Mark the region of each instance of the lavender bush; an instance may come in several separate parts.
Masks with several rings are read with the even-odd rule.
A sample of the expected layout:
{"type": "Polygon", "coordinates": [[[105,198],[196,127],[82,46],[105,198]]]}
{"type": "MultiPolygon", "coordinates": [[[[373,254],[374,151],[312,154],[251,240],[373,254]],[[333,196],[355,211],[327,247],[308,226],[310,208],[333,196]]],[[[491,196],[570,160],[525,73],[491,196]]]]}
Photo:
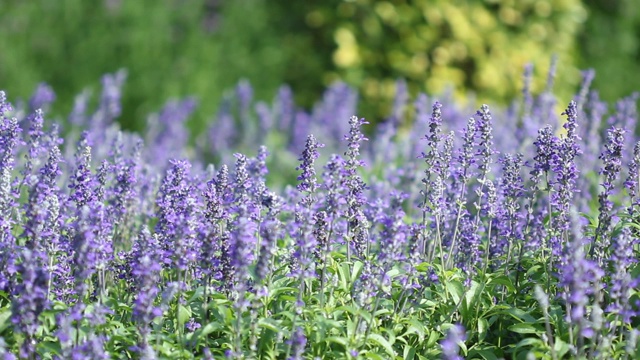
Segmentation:
{"type": "Polygon", "coordinates": [[[526,68],[524,96],[507,108],[460,108],[448,97],[431,98],[421,93],[411,104],[405,91],[398,92],[392,116],[374,129],[354,114],[358,95],[344,84],[333,85],[310,113],[295,107],[290,87],[281,88],[272,104],[253,101],[251,86],[244,81],[225,102],[206,133],[199,134],[192,148],[184,124],[197,104],[191,99],[170,102],[162,111],[149,117],[149,132],[143,137],[120,130],[117,121],[124,73],[104,77],[104,90],[95,109],[89,109],[86,93],[78,97],[69,128],[47,118],[46,105],[56,97],[48,86],[48,98],[13,107],[0,91],[0,353],[7,359],[226,359],[488,359],[639,358],[637,340],[640,323],[639,246],[640,139],[636,137],[636,96],[627,97],[610,109],[589,86],[594,74],[588,71],[574,100],[555,99],[552,94],[553,75],[541,96],[531,94],[530,67],[526,68]],[[402,123],[402,114],[411,114],[409,123],[402,123]]]}

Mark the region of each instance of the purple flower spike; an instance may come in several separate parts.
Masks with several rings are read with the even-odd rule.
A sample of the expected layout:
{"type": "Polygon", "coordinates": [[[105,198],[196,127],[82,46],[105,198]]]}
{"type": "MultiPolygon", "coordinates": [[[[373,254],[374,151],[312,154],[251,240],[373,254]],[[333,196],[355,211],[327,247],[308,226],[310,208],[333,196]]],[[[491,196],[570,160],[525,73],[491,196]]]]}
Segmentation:
{"type": "MultiPolygon", "coordinates": [[[[301,157],[299,158],[300,164],[296,169],[302,172],[297,179],[299,182],[296,188],[301,192],[306,193],[312,197],[318,188],[315,168],[314,167],[315,160],[319,157],[318,149],[324,147],[324,145],[317,142],[316,138],[312,135],[308,135],[305,147],[301,157]]],[[[308,208],[312,204],[306,204],[305,202],[304,206],[308,208]]]]}
{"type": "Polygon", "coordinates": [[[22,282],[17,285],[15,291],[16,300],[12,302],[12,316],[11,321],[16,327],[17,331],[25,335],[24,341],[20,349],[20,358],[36,358],[36,347],[37,343],[35,337],[39,324],[38,318],[48,305],[47,292],[47,288],[49,276],[43,265],[47,263],[47,257],[41,253],[24,248],[21,254],[22,261],[17,267],[17,273],[21,275],[22,282]]]}
{"type": "Polygon", "coordinates": [[[349,134],[344,136],[348,143],[348,149],[345,153],[346,161],[344,168],[345,175],[344,179],[347,190],[348,188],[347,202],[348,206],[347,213],[347,218],[349,225],[349,235],[348,256],[353,245],[356,256],[360,258],[364,257],[366,251],[369,244],[368,231],[369,223],[363,211],[363,207],[366,203],[364,192],[366,185],[357,171],[359,167],[364,166],[364,162],[359,159],[361,142],[368,140],[361,132],[361,126],[368,123],[363,119],[353,116],[349,119],[350,129],[349,134]]]}
{"type": "Polygon", "coordinates": [[[459,149],[457,159],[458,168],[456,170],[456,178],[463,188],[460,194],[462,197],[464,194],[464,188],[473,175],[471,171],[471,165],[475,164],[476,160],[474,156],[474,148],[475,144],[474,141],[475,133],[477,130],[477,121],[473,118],[469,118],[467,125],[463,133],[463,146],[459,149]]]}
{"type": "Polygon", "coordinates": [[[633,152],[633,158],[630,162],[628,168],[628,176],[624,183],[625,188],[626,188],[630,198],[630,203],[627,209],[629,215],[633,216],[636,210],[637,211],[636,207],[640,204],[640,199],[639,195],[640,189],[640,141],[635,144],[633,152]]]}
{"type": "Polygon", "coordinates": [[[188,174],[191,164],[184,160],[172,160],[158,194],[157,204],[159,208],[159,218],[156,228],[156,232],[162,234],[162,246],[165,251],[164,263],[185,272],[196,260],[199,249],[196,243],[195,224],[195,203],[193,186],[189,182],[188,174]]]}
{"type": "Polygon", "coordinates": [[[481,108],[476,115],[479,119],[476,130],[478,133],[479,141],[478,146],[479,148],[477,154],[480,160],[478,167],[483,180],[490,171],[490,165],[493,159],[491,159],[495,152],[493,148],[493,137],[492,130],[493,132],[492,117],[488,105],[483,104],[481,108]]]}
{"type": "Polygon", "coordinates": [[[91,148],[88,144],[87,138],[89,133],[83,132],[77,148],[76,157],[76,164],[75,175],[68,186],[71,190],[70,199],[75,202],[76,208],[80,208],[92,201],[93,193],[92,177],[90,168],[91,164],[91,148]]]}
{"type": "Polygon", "coordinates": [[[553,207],[558,213],[557,220],[553,226],[561,233],[566,233],[570,229],[569,222],[569,214],[575,195],[577,191],[576,182],[578,178],[579,171],[576,165],[576,157],[582,153],[578,143],[579,138],[577,134],[577,105],[575,101],[571,101],[567,109],[562,114],[567,116],[567,120],[563,126],[566,130],[566,136],[561,139],[558,144],[556,153],[552,155],[551,162],[551,167],[554,173],[554,186],[556,191],[552,193],[551,202],[553,207]]]}
{"type": "Polygon", "coordinates": [[[162,311],[160,307],[155,306],[155,301],[160,293],[158,286],[161,279],[160,274],[162,269],[161,262],[162,255],[158,250],[160,245],[157,236],[152,236],[149,232],[147,228],[143,228],[136,245],[135,257],[138,259],[133,268],[132,273],[135,280],[135,286],[137,290],[137,295],[134,303],[132,315],[137,324],[139,331],[142,336],[142,346],[147,345],[147,340],[151,330],[150,325],[151,321],[157,317],[162,315],[162,311]]]}
{"type": "Polygon", "coordinates": [[[598,158],[604,163],[599,173],[603,176],[603,181],[601,185],[603,188],[602,192],[598,195],[599,205],[598,228],[597,226],[594,242],[589,255],[594,256],[599,265],[603,267],[604,261],[609,257],[609,249],[610,237],[609,232],[611,225],[613,215],[613,203],[610,199],[614,189],[615,185],[614,183],[617,179],[622,167],[622,158],[624,143],[624,137],[625,131],[620,128],[613,128],[607,131],[607,142],[604,150],[598,158]]]}

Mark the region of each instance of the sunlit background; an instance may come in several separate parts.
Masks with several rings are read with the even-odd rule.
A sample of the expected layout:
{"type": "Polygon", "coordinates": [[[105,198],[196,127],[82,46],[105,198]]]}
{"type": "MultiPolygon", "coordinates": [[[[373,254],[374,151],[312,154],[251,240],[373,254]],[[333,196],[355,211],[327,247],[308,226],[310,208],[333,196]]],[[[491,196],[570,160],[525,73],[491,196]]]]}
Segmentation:
{"type": "Polygon", "coordinates": [[[581,81],[580,70],[591,68],[597,70],[594,85],[603,98],[611,101],[640,89],[640,15],[635,0],[393,0],[386,1],[364,0],[95,0],[1,0],[0,5],[0,88],[6,90],[11,100],[28,99],[40,82],[45,82],[55,90],[56,99],[48,114],[63,119],[72,107],[74,97],[83,90],[98,91],[101,75],[123,69],[127,71],[120,122],[128,129],[140,129],[147,114],[158,110],[167,99],[195,96],[200,106],[189,123],[193,130],[202,129],[212,118],[223,97],[243,78],[250,82],[258,99],[270,101],[283,83],[290,86],[300,107],[309,108],[320,98],[323,88],[335,81],[342,80],[360,91],[360,114],[375,122],[388,115],[397,79],[404,78],[412,95],[422,91],[432,95],[450,90],[457,99],[504,104],[520,94],[524,65],[534,64],[533,92],[542,91],[552,57],[557,54],[558,65],[554,92],[569,99],[581,81]]]}

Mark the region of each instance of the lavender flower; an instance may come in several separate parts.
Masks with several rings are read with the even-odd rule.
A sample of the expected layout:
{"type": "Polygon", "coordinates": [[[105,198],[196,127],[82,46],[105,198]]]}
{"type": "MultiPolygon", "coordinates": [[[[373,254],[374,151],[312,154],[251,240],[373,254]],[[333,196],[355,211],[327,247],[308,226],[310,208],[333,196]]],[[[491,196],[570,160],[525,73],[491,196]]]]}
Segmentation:
{"type": "Polygon", "coordinates": [[[75,202],[76,208],[80,208],[92,201],[93,194],[92,177],[90,168],[91,164],[91,148],[87,142],[88,132],[83,132],[77,148],[76,157],[76,164],[75,175],[68,186],[72,191],[72,192],[69,198],[75,202]]]}
{"type": "Polygon", "coordinates": [[[314,167],[315,160],[319,157],[318,149],[324,147],[324,145],[317,142],[316,138],[312,135],[308,135],[305,147],[301,157],[299,158],[300,164],[296,169],[302,172],[297,179],[299,182],[297,186],[298,191],[308,194],[302,205],[307,208],[310,208],[313,204],[314,199],[312,197],[318,188],[315,168],[314,167]]]}
{"type": "MultiPolygon", "coordinates": [[[[619,235],[615,237],[612,243],[611,262],[615,271],[611,277],[611,283],[609,287],[611,300],[610,304],[605,310],[609,313],[616,314],[619,318],[622,324],[627,324],[631,322],[633,317],[638,315],[638,311],[634,309],[629,300],[632,296],[633,286],[638,282],[632,278],[630,270],[638,261],[634,255],[633,250],[633,240],[630,228],[626,226],[619,235]]],[[[611,326],[617,326],[612,322],[611,326]]]]}
{"type": "Polygon", "coordinates": [[[0,148],[2,151],[0,154],[0,168],[13,167],[14,161],[13,154],[17,146],[22,143],[20,136],[22,130],[19,126],[18,122],[16,118],[8,118],[7,114],[13,110],[11,104],[6,101],[6,97],[4,92],[0,90],[0,148]]]}
{"type": "Polygon", "coordinates": [[[313,216],[313,220],[314,226],[313,235],[316,241],[316,248],[314,251],[315,260],[320,264],[324,264],[325,260],[325,256],[329,251],[329,238],[327,217],[327,213],[324,211],[317,211],[313,216]]]}
{"type": "Polygon", "coordinates": [[[142,343],[141,345],[144,349],[148,344],[148,337],[151,330],[149,325],[154,318],[162,315],[162,309],[155,305],[155,300],[161,292],[157,285],[161,279],[160,274],[162,267],[160,262],[162,254],[157,251],[159,247],[159,240],[157,235],[152,236],[149,232],[147,228],[144,227],[136,243],[135,256],[138,262],[134,264],[132,272],[137,293],[133,308],[132,317],[137,322],[138,330],[142,337],[142,343]]]}
{"type": "Polygon", "coordinates": [[[232,284],[233,270],[230,256],[231,240],[230,235],[225,224],[231,221],[231,217],[226,207],[233,199],[233,195],[231,187],[229,183],[229,175],[227,166],[223,165],[217,174],[214,187],[217,199],[212,197],[210,205],[212,206],[208,206],[206,214],[207,218],[212,218],[220,223],[221,230],[219,235],[220,253],[216,260],[219,264],[219,277],[222,282],[223,286],[227,291],[230,290],[232,284]]]}
{"type": "Polygon", "coordinates": [[[459,151],[456,159],[458,166],[455,173],[457,181],[461,184],[460,192],[458,196],[458,200],[461,201],[464,196],[466,185],[473,174],[470,170],[471,165],[476,163],[473,150],[475,145],[474,138],[475,133],[477,130],[477,121],[473,118],[469,118],[467,125],[463,133],[463,144],[459,151]]]}
{"type": "Polygon", "coordinates": [[[468,214],[463,214],[460,220],[460,241],[458,245],[458,262],[457,266],[462,269],[467,276],[465,283],[466,286],[470,286],[473,275],[476,273],[476,268],[482,268],[482,252],[480,249],[481,239],[476,224],[469,218],[468,214]]]}
{"type": "Polygon", "coordinates": [[[13,252],[15,239],[12,230],[14,223],[12,214],[17,204],[17,193],[13,187],[11,177],[15,162],[14,153],[17,146],[21,144],[20,135],[21,130],[16,118],[7,118],[6,116],[12,109],[11,105],[6,100],[5,93],[0,90],[0,289],[7,291],[10,285],[12,277],[10,267],[15,259],[13,252]]]}
{"type": "Polygon", "coordinates": [[[493,137],[492,132],[493,130],[491,114],[487,105],[483,104],[480,110],[476,114],[479,118],[476,130],[478,133],[479,140],[478,145],[479,148],[477,154],[480,160],[478,167],[481,174],[480,177],[483,181],[490,171],[491,158],[495,152],[493,148],[493,137]]]}
{"type": "Polygon", "coordinates": [[[613,128],[608,131],[607,136],[608,140],[605,145],[605,149],[601,154],[599,158],[603,161],[603,166],[599,173],[604,177],[602,184],[603,190],[598,197],[600,206],[599,211],[598,224],[593,245],[590,251],[590,255],[595,256],[601,267],[604,260],[607,258],[609,245],[609,229],[611,227],[613,204],[609,197],[613,194],[614,187],[614,183],[620,173],[622,166],[622,154],[624,143],[624,130],[619,128],[613,128]]]}
{"type": "MultiPolygon", "coordinates": [[[[576,158],[581,152],[578,142],[579,138],[577,134],[577,105],[575,101],[571,101],[567,109],[563,114],[567,116],[567,120],[563,126],[566,130],[566,136],[559,142],[557,151],[553,156],[551,160],[551,168],[555,174],[554,181],[554,186],[556,191],[551,194],[551,203],[553,207],[558,213],[554,228],[557,229],[558,235],[554,238],[566,237],[566,233],[570,229],[569,222],[569,214],[574,195],[577,191],[576,182],[579,172],[576,165],[576,158]]],[[[552,251],[557,252],[562,251],[558,248],[561,246],[558,240],[552,247],[552,251]]]]}
{"type": "Polygon", "coordinates": [[[553,135],[552,126],[548,125],[538,131],[538,136],[533,144],[536,148],[536,153],[534,157],[534,167],[531,174],[535,179],[542,175],[548,176],[548,175],[551,170],[553,159],[557,157],[557,153],[559,146],[559,139],[553,135]]]}
{"type": "Polygon", "coordinates": [[[48,162],[40,169],[39,182],[31,189],[25,213],[26,217],[26,222],[23,235],[27,240],[27,246],[32,249],[36,249],[39,251],[46,252],[48,240],[59,235],[57,231],[59,227],[60,205],[57,192],[56,181],[61,172],[59,168],[59,164],[61,160],[61,155],[57,146],[50,149],[48,162]]]}
{"type": "Polygon", "coordinates": [[[222,221],[225,214],[225,211],[221,197],[216,189],[215,180],[212,180],[206,183],[206,188],[203,193],[205,204],[204,218],[206,222],[205,226],[201,227],[202,238],[201,243],[200,267],[204,274],[210,277],[214,272],[220,266],[217,254],[220,250],[220,242],[223,229],[222,221]]]}
{"type": "Polygon", "coordinates": [[[201,328],[201,324],[197,322],[194,318],[192,318],[185,324],[185,328],[190,332],[195,332],[197,329],[201,328]]]}
{"type": "MultiPolygon", "coordinates": [[[[518,244],[522,236],[518,232],[518,227],[522,219],[520,212],[520,199],[524,191],[524,187],[523,180],[520,174],[523,165],[522,156],[521,154],[514,155],[510,154],[506,154],[501,158],[503,176],[500,180],[503,206],[500,211],[499,222],[500,236],[505,239],[509,250],[507,255],[511,255],[510,251],[514,244],[518,244]]],[[[492,249],[494,254],[498,254],[502,253],[505,243],[503,242],[497,242],[496,247],[492,249]]]]}
{"type": "MultiPolygon", "coordinates": [[[[278,236],[279,224],[275,221],[271,221],[264,225],[261,230],[261,235],[262,239],[260,251],[256,264],[255,270],[256,280],[261,283],[267,276],[270,273],[272,265],[273,257],[277,249],[277,245],[276,241],[278,236]]],[[[278,208],[282,205],[278,204],[278,208]]],[[[275,209],[276,205],[272,208],[275,209]]],[[[280,210],[273,210],[276,211],[280,210]]]]}
{"type": "Polygon", "coordinates": [[[297,190],[304,195],[296,209],[295,214],[295,221],[297,229],[296,233],[293,237],[296,243],[296,251],[294,254],[295,263],[294,268],[298,271],[294,271],[294,275],[305,277],[312,275],[312,270],[307,268],[313,264],[312,255],[317,246],[317,239],[311,235],[313,231],[311,221],[310,221],[313,216],[313,208],[316,202],[315,194],[318,188],[315,168],[314,167],[315,160],[319,157],[318,149],[325,145],[318,143],[316,139],[313,135],[308,135],[304,151],[299,159],[300,164],[297,168],[301,173],[297,178],[299,182],[297,186],[297,190]]]}
{"type": "MultiPolygon", "coordinates": [[[[263,183],[266,181],[266,177],[269,172],[267,165],[267,157],[270,156],[266,146],[260,146],[256,158],[251,160],[248,165],[248,170],[253,183],[263,183]]],[[[261,193],[258,195],[262,195],[261,193]]]]}
{"type": "Polygon", "coordinates": [[[322,177],[323,182],[322,187],[325,193],[323,201],[328,215],[331,219],[339,218],[344,210],[342,206],[346,205],[346,201],[343,195],[345,191],[344,185],[345,181],[344,178],[345,174],[343,170],[344,168],[344,161],[338,154],[333,154],[324,166],[322,177]]]}
{"type": "Polygon", "coordinates": [[[455,172],[455,179],[459,188],[456,189],[455,200],[457,207],[456,219],[455,221],[456,225],[453,230],[453,234],[449,246],[449,250],[447,255],[441,254],[441,261],[445,264],[444,256],[447,256],[446,262],[447,266],[453,258],[454,249],[457,249],[458,245],[457,241],[460,233],[460,220],[464,215],[463,207],[466,202],[466,197],[467,185],[472,176],[471,166],[476,162],[473,151],[475,145],[474,141],[477,124],[475,118],[469,118],[467,125],[463,133],[463,143],[460,149],[456,160],[458,166],[455,172]]]}
{"type": "Polygon", "coordinates": [[[129,234],[134,221],[135,215],[132,213],[136,204],[136,200],[138,197],[138,190],[136,186],[138,182],[137,173],[139,168],[142,149],[143,145],[141,139],[137,139],[131,158],[117,157],[113,169],[115,176],[115,183],[113,186],[113,195],[110,201],[110,213],[113,223],[117,225],[120,237],[125,237],[129,234]]]}
{"type": "Polygon", "coordinates": [[[349,223],[349,232],[348,255],[350,258],[351,245],[355,251],[355,256],[363,258],[368,246],[368,221],[365,216],[362,208],[366,202],[363,192],[367,186],[357,172],[358,167],[364,166],[364,162],[359,159],[361,142],[367,140],[360,130],[361,126],[368,123],[363,119],[353,116],[349,120],[350,128],[349,134],[344,136],[348,143],[348,149],[345,153],[346,161],[344,168],[345,176],[345,185],[348,190],[347,199],[347,219],[349,223]]]}
{"type": "Polygon", "coordinates": [[[442,181],[442,179],[432,179],[432,174],[439,175],[435,168],[436,164],[440,165],[440,158],[439,145],[441,138],[441,125],[442,121],[441,114],[441,104],[438,102],[434,102],[433,107],[432,114],[429,120],[429,133],[423,137],[428,140],[427,145],[429,149],[428,153],[422,153],[420,157],[425,159],[426,166],[424,171],[425,177],[421,180],[425,185],[425,190],[421,191],[424,195],[423,211],[437,211],[437,204],[432,202],[437,198],[434,194],[434,181],[442,181]]]}
{"type": "Polygon", "coordinates": [[[625,188],[626,188],[630,198],[630,206],[628,206],[627,210],[630,216],[634,215],[636,211],[636,206],[640,205],[640,199],[639,195],[640,187],[640,141],[635,144],[633,152],[633,158],[630,162],[628,168],[628,176],[624,183],[625,188]]]}
{"type": "Polygon", "coordinates": [[[406,194],[398,192],[393,192],[390,194],[391,198],[389,213],[381,216],[375,220],[383,226],[380,235],[380,252],[378,256],[378,260],[384,273],[390,270],[396,264],[404,260],[404,250],[407,244],[408,228],[404,221],[405,213],[402,207],[403,201],[407,198],[406,194]]]}
{"type": "Polygon", "coordinates": [[[47,287],[49,275],[44,266],[47,262],[47,257],[43,253],[24,248],[21,253],[21,261],[17,267],[17,273],[20,274],[22,281],[16,286],[14,295],[17,298],[12,303],[12,314],[11,321],[15,325],[18,332],[24,334],[25,338],[20,349],[20,358],[35,358],[37,341],[35,337],[39,324],[38,318],[48,305],[47,292],[47,287]]]}
{"type": "Polygon", "coordinates": [[[592,332],[592,328],[587,319],[587,306],[589,303],[589,298],[593,293],[596,282],[600,281],[604,274],[601,268],[594,262],[587,259],[585,252],[585,239],[582,234],[577,223],[577,219],[573,219],[572,223],[572,235],[567,246],[566,257],[562,262],[560,269],[560,281],[559,285],[564,289],[561,296],[566,302],[567,311],[566,316],[566,321],[572,328],[572,333],[577,342],[576,346],[579,356],[583,350],[584,338],[589,337],[592,332]]]}
{"type": "MultiPolygon", "coordinates": [[[[249,279],[248,267],[253,262],[254,256],[253,250],[255,247],[255,242],[256,224],[245,217],[239,217],[234,224],[234,230],[231,235],[231,245],[229,251],[230,262],[233,269],[233,275],[235,289],[240,292],[246,290],[246,283],[249,279]]],[[[241,298],[239,302],[244,301],[241,298]]],[[[244,307],[241,303],[239,306],[244,307]]]]}
{"type": "Polygon", "coordinates": [[[182,271],[186,271],[197,258],[198,247],[195,242],[195,224],[194,213],[195,201],[193,197],[193,187],[187,182],[188,171],[191,166],[186,160],[172,160],[158,194],[157,203],[159,210],[159,219],[155,230],[162,235],[162,247],[165,251],[164,260],[165,264],[182,271]]]}

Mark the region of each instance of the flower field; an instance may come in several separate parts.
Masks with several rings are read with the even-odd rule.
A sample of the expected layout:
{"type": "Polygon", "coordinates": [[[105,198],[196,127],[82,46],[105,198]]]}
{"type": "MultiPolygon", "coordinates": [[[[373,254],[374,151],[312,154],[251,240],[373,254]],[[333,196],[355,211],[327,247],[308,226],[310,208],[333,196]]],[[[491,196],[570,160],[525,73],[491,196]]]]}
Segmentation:
{"type": "Polygon", "coordinates": [[[120,130],[122,72],[104,76],[98,98],[80,93],[66,122],[47,119],[47,110],[56,95],[43,84],[28,102],[9,103],[10,94],[0,93],[0,354],[6,359],[640,359],[639,330],[640,139],[636,136],[637,94],[606,105],[590,87],[594,72],[584,72],[581,87],[573,99],[559,100],[553,94],[553,72],[543,92],[531,93],[531,67],[526,68],[523,96],[505,108],[461,106],[448,96],[410,98],[404,82],[398,81],[392,115],[374,126],[356,115],[359,94],[341,82],[329,87],[311,112],[295,108],[292,89],[282,86],[271,103],[254,100],[251,86],[243,81],[223,100],[208,132],[190,135],[185,124],[198,104],[192,99],[174,100],[147,118],[147,130],[141,135],[120,130]]]}

